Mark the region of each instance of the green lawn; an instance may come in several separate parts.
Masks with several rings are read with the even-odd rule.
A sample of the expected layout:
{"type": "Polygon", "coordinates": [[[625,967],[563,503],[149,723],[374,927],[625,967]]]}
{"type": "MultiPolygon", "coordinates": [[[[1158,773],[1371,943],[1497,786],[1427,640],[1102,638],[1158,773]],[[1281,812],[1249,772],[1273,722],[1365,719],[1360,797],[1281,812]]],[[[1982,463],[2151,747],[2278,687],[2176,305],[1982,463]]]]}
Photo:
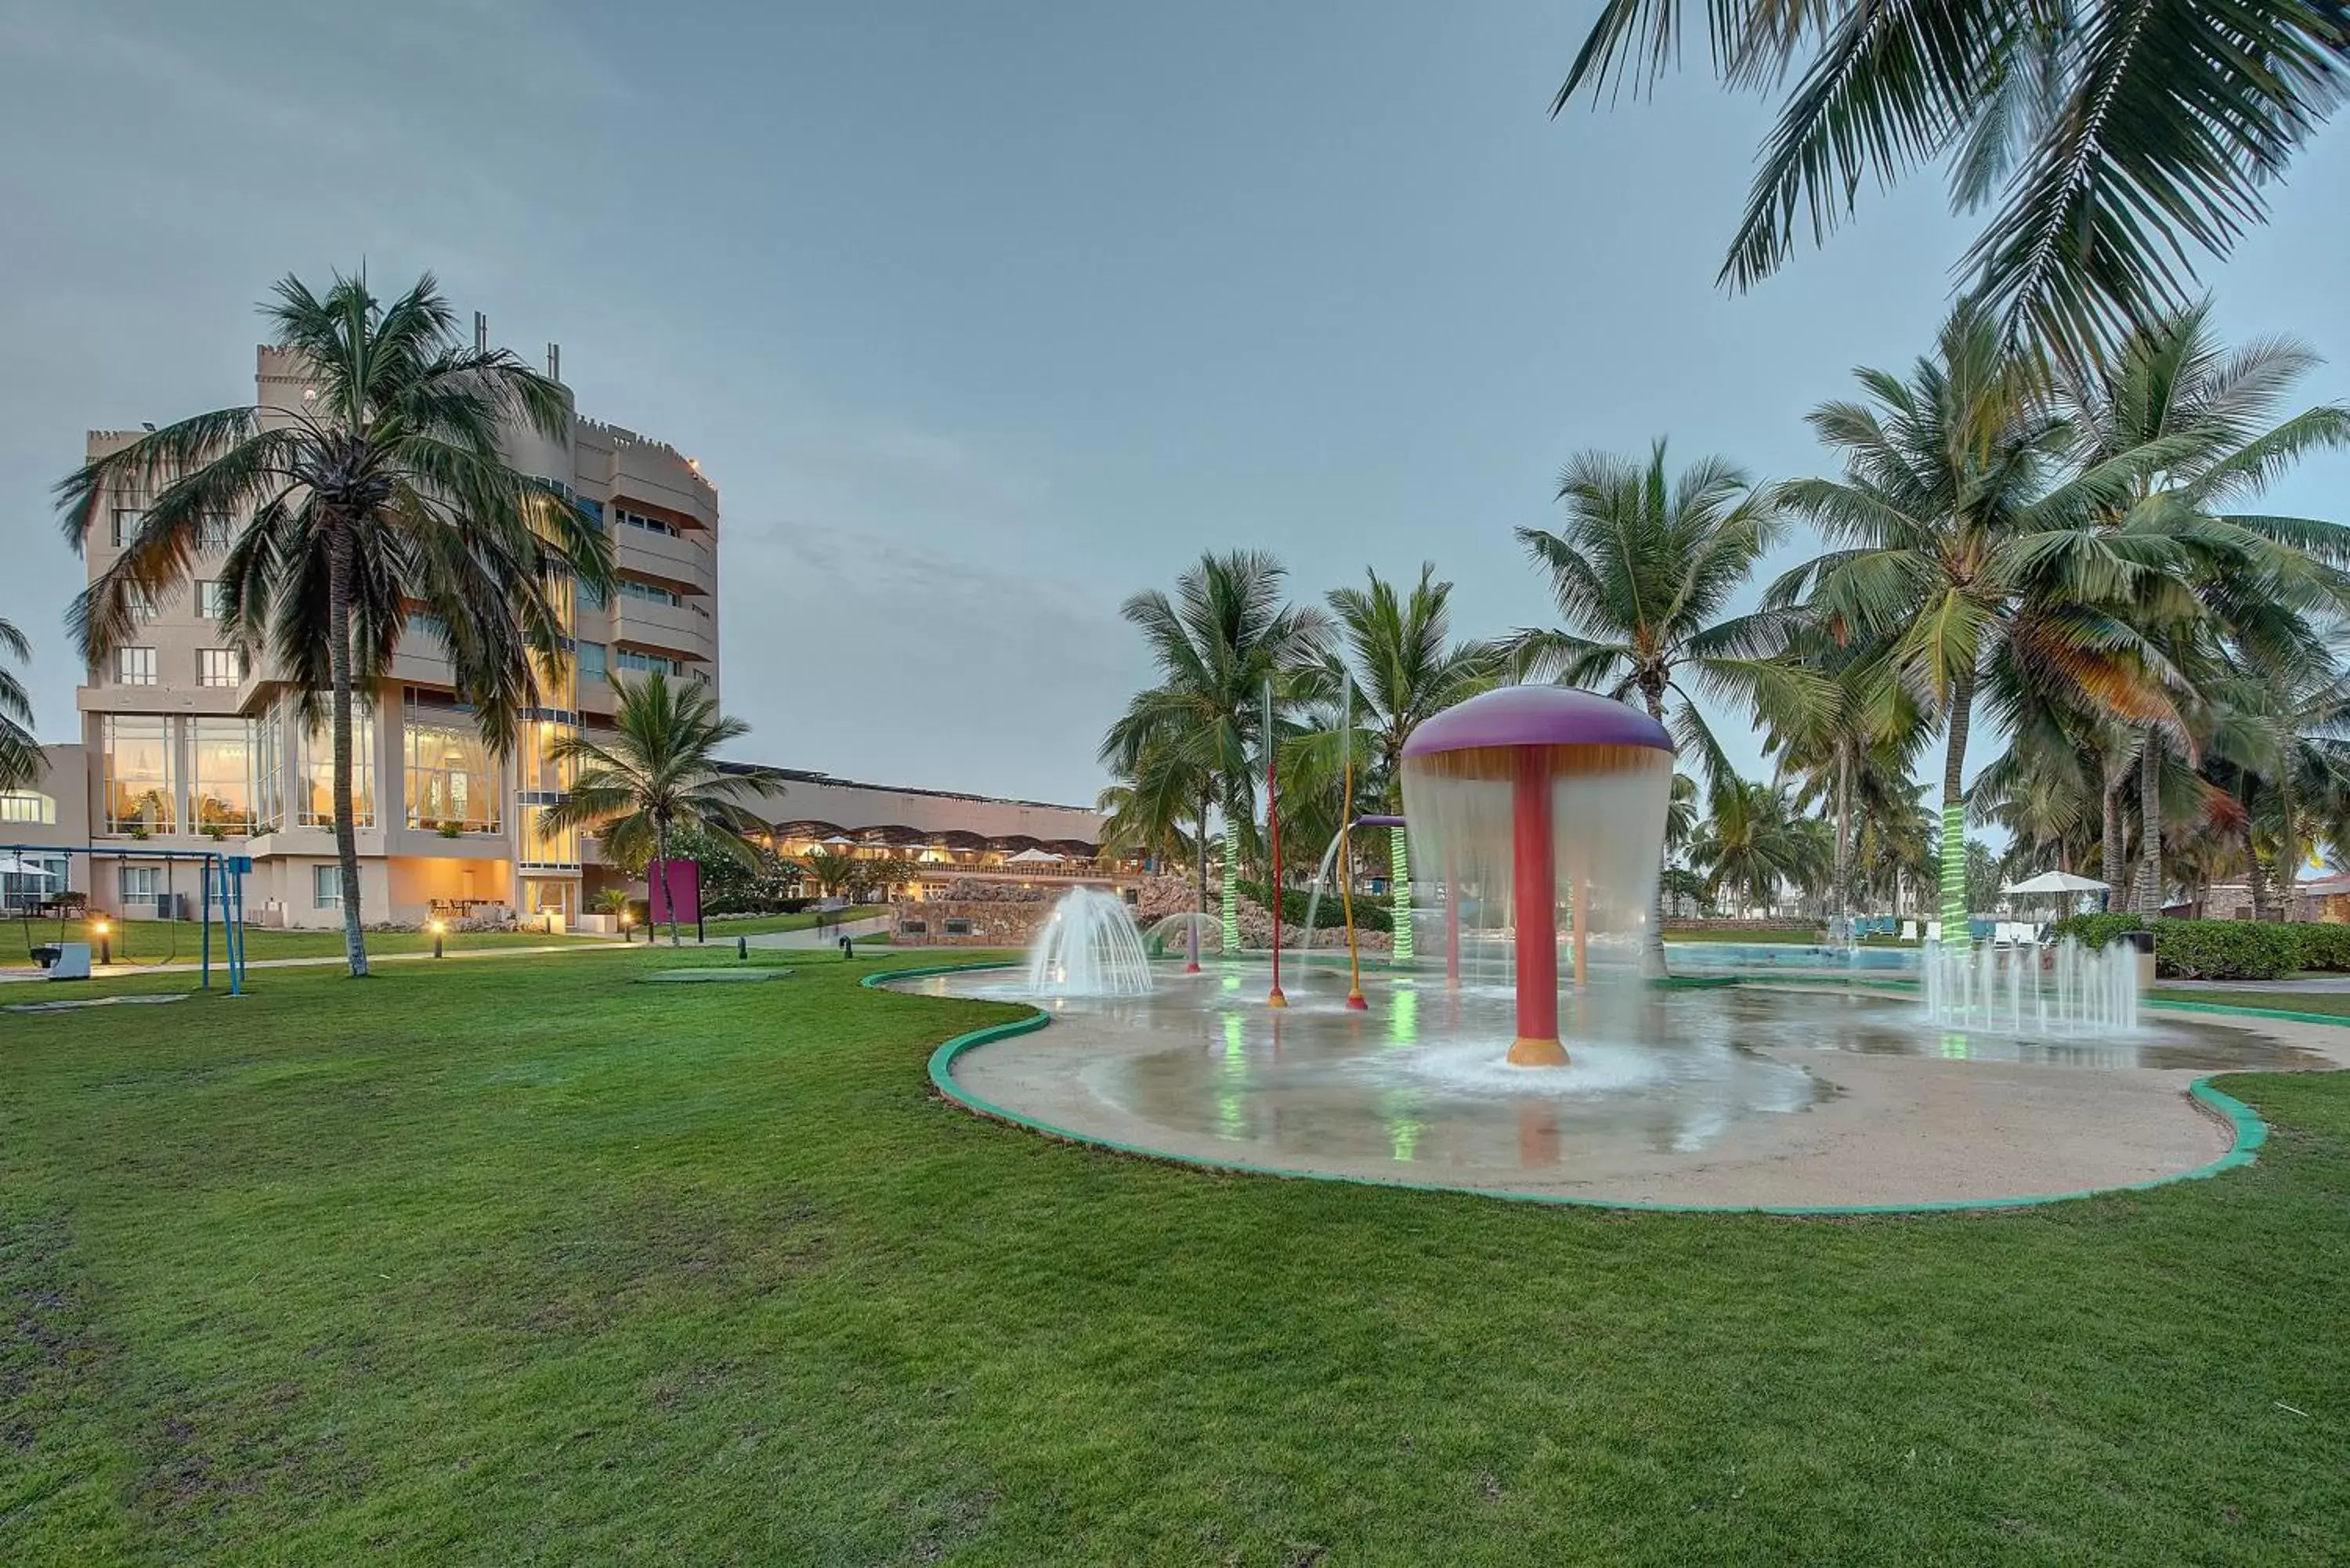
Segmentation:
{"type": "Polygon", "coordinates": [[[1792,943],[1809,944],[1819,941],[1825,929],[1821,922],[1758,929],[1728,927],[1672,927],[1665,931],[1665,940],[1669,942],[1792,943]]]}
{"type": "Polygon", "coordinates": [[[2253,1008],[2350,1018],[2350,992],[2320,992],[2262,989],[2234,990],[2205,989],[2173,989],[2158,987],[2147,992],[2150,999],[2167,1002],[2253,1008]]]}
{"type": "MultiPolygon", "coordinates": [[[[201,956],[203,938],[200,922],[109,921],[112,953],[118,962],[194,961],[201,956]]],[[[341,956],[345,947],[340,930],[287,930],[246,928],[247,960],[341,956]]],[[[27,946],[60,940],[60,922],[37,919],[28,922],[12,919],[0,926],[0,968],[31,967],[27,946]]],[[[444,934],[444,950],[560,945],[568,941],[610,941],[609,938],[576,936],[554,937],[533,931],[451,932],[444,934]]],[[[368,951],[383,954],[429,950],[433,938],[427,932],[367,932],[368,951]]],[[[63,940],[89,940],[96,955],[99,941],[83,920],[63,922],[63,940]]],[[[211,928],[214,960],[222,960],[222,929],[216,920],[211,928]]]]}
{"type": "Polygon", "coordinates": [[[806,929],[816,925],[888,917],[891,909],[886,903],[824,912],[806,910],[793,913],[739,916],[730,915],[712,917],[705,924],[710,937],[767,933],[806,929]]]}
{"type": "Polygon", "coordinates": [[[106,1562],[1462,1564],[2324,1563],[2350,1541],[2349,1076],[2226,1079],[2276,1126],[2259,1165],[2213,1180],[2002,1216],[1828,1221],[1610,1213],[1196,1172],[1056,1144],[976,1119],[929,1094],[922,1064],[936,1041],[1008,1010],[858,991],[868,966],[815,958],[767,986],[639,986],[633,976],[708,952],[637,951],[587,963],[539,959],[390,967],[364,984],[321,971],[263,971],[251,995],[0,1021],[0,1562],[106,1562]]]}

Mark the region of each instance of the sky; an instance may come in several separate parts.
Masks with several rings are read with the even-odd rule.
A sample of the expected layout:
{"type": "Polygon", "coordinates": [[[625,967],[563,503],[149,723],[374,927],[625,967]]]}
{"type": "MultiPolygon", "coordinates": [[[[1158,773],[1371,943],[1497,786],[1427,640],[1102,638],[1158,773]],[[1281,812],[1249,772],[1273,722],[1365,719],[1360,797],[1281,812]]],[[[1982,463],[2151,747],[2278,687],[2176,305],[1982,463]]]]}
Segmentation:
{"type": "MultiPolygon", "coordinates": [[[[554,340],[583,413],[674,443],[720,485],[723,703],[753,725],[746,758],[872,781],[1085,804],[1103,783],[1097,740],[1151,668],[1117,607],[1210,550],[1270,549],[1301,597],[1435,562],[1466,636],[1556,622],[1512,530],[1554,523],[1556,472],[1579,449],[1723,454],[1764,479],[1832,471],[1802,417],[1867,364],[1903,368],[1929,344],[1969,234],[1931,174],[1866,199],[1854,224],[1745,296],[1712,282],[1771,109],[1690,71],[1650,102],[1546,113],[1596,4],[1350,4],[734,5],[415,0],[408,5],[0,3],[0,612],[36,640],[29,679],[44,738],[71,738],[76,679],[60,620],[84,574],[57,530],[48,489],[80,461],[84,434],[249,400],[258,301],[277,276],[365,268],[390,289],[432,270],[461,313],[486,311],[494,337],[536,360],[554,340]]],[[[2230,338],[2289,331],[2334,358],[2303,389],[2308,401],[2350,398],[2350,130],[2334,129],[2302,156],[2267,227],[2204,274],[2230,338]]],[[[2272,493],[2271,509],[2350,518],[2350,454],[2309,462],[2272,493]]],[[[1742,715],[1717,723],[1747,772],[1764,766],[1742,715]]],[[[1765,570],[1804,558],[1797,535],[1765,570]]]]}

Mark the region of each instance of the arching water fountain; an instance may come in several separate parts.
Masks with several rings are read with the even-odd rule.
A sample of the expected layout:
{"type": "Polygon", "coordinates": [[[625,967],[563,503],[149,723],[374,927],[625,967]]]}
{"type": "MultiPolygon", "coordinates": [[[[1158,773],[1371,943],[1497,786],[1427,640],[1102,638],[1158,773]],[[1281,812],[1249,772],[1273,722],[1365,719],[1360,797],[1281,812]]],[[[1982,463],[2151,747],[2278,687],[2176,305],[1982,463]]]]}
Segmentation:
{"type": "Polygon", "coordinates": [[[1148,995],[1153,989],[1150,965],[1141,935],[1124,900],[1112,891],[1081,886],[1071,890],[1059,900],[1030,944],[1026,987],[1031,994],[1046,997],[1121,997],[1148,995]]]}

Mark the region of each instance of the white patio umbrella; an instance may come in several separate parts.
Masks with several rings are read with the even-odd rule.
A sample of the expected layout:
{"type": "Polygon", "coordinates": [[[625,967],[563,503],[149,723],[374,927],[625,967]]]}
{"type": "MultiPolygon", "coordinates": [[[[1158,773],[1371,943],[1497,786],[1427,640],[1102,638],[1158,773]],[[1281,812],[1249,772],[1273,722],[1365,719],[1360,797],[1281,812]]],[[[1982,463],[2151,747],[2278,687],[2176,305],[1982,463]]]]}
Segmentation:
{"type": "Polygon", "coordinates": [[[47,880],[57,880],[57,874],[44,866],[14,855],[0,855],[0,874],[38,877],[47,880]]]}
{"type": "Polygon", "coordinates": [[[1060,863],[1065,857],[1057,854],[1037,848],[1030,848],[1017,853],[1007,857],[1006,864],[1030,864],[1060,863]]]}
{"type": "Polygon", "coordinates": [[[2099,892],[2108,889],[2108,883],[2061,871],[2049,871],[2017,883],[2008,885],[2001,890],[2010,894],[2052,894],[2099,892]]]}

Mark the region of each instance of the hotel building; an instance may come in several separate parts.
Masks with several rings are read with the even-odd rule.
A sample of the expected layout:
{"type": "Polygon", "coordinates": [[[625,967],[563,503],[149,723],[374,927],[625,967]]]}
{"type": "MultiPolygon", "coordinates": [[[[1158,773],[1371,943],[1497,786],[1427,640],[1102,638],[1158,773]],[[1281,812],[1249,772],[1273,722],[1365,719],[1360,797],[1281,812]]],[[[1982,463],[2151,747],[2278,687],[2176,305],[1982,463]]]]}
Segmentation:
{"type": "MultiPolygon", "coordinates": [[[[365,697],[356,722],[356,798],[362,908],[369,921],[417,922],[433,915],[580,919],[598,891],[621,880],[599,860],[592,837],[537,832],[537,813],[571,782],[549,753],[556,736],[609,723],[616,678],[657,670],[719,690],[719,500],[716,489],[675,447],[577,416],[562,440],[517,428],[506,439],[515,466],[563,485],[602,523],[613,545],[618,587],[603,597],[567,585],[561,607],[575,650],[525,720],[511,756],[492,756],[457,696],[437,624],[414,615],[389,672],[365,697]]],[[[194,869],[151,852],[224,849],[254,858],[244,889],[249,919],[268,925],[328,928],[340,924],[340,888],[332,840],[331,740],[301,721],[294,691],[268,667],[250,668],[221,634],[218,573],[241,519],[223,517],[206,535],[189,582],[140,608],[136,634],[79,688],[80,743],[48,747],[47,777],[32,789],[0,796],[0,845],[20,844],[36,865],[43,846],[99,846],[103,855],[53,857],[57,884],[87,895],[91,908],[130,918],[195,914],[201,893],[194,869]]],[[[785,852],[818,846],[914,860],[942,874],[1068,876],[1090,865],[1100,821],[1091,811],[938,792],[879,789],[800,772],[753,809],[779,826],[772,840],[785,852]]],[[[92,577],[113,562],[137,527],[146,495],[109,495],[84,549],[92,577]]],[[[296,406],[307,391],[299,359],[266,346],[257,351],[255,401],[263,408],[296,406]]],[[[87,440],[91,460],[130,445],[141,431],[96,431],[87,440]]],[[[0,884],[0,895],[18,903],[48,879],[19,874],[0,884]]]]}

